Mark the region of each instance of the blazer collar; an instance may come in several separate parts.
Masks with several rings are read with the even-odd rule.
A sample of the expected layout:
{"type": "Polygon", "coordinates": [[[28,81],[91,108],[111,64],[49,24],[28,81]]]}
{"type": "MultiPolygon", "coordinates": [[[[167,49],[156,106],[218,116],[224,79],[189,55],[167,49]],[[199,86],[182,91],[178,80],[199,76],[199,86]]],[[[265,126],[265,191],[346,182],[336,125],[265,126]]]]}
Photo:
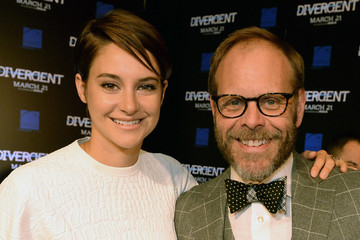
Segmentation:
{"type": "Polygon", "coordinates": [[[205,202],[207,202],[207,209],[213,209],[217,210],[212,214],[209,214],[208,219],[209,222],[218,221],[220,220],[223,224],[217,224],[212,227],[218,228],[212,230],[218,233],[223,233],[222,238],[220,239],[232,240],[234,239],[228,215],[228,210],[226,200],[225,179],[230,177],[230,167],[224,171],[221,175],[208,183],[207,187],[207,191],[202,194],[204,194],[205,202]],[[219,201],[215,199],[221,200],[219,201]]]}

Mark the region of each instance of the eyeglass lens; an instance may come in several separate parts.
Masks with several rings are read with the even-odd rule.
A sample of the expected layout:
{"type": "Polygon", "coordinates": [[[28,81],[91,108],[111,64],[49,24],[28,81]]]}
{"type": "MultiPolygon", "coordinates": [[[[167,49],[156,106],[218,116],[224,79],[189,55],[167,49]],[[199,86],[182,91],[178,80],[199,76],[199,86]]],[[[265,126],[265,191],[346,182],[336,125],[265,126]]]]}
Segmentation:
{"type": "Polygon", "coordinates": [[[247,99],[240,96],[223,96],[219,98],[217,103],[219,110],[221,114],[227,117],[234,117],[239,116],[243,114],[247,107],[247,101],[256,101],[259,109],[262,114],[269,116],[277,116],[283,113],[287,106],[287,98],[281,94],[266,94],[257,98],[253,98],[247,99]]]}

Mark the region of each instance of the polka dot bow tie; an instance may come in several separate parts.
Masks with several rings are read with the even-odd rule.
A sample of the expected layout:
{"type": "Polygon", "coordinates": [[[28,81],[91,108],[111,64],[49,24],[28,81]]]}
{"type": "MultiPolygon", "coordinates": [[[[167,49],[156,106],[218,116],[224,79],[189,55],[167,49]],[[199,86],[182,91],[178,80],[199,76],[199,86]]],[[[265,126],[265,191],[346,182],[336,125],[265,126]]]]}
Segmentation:
{"type": "Polygon", "coordinates": [[[247,185],[243,183],[230,179],[225,179],[227,198],[228,203],[229,207],[231,213],[237,212],[253,202],[260,202],[267,208],[269,212],[274,214],[278,212],[286,213],[286,176],[285,176],[267,184],[259,184],[247,185]]]}

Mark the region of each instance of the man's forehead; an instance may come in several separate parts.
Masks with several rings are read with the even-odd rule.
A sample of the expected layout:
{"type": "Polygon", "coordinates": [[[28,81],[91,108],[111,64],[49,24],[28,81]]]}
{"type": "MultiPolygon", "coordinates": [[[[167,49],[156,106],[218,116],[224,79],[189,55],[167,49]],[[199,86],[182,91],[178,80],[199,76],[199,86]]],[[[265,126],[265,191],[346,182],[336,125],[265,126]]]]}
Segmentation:
{"type": "Polygon", "coordinates": [[[256,47],[249,51],[243,51],[234,47],[231,53],[230,51],[219,66],[215,76],[218,86],[219,87],[229,85],[241,83],[245,89],[255,84],[263,86],[270,85],[274,88],[274,85],[278,85],[282,86],[291,85],[292,74],[293,70],[291,65],[287,58],[279,51],[274,48],[264,47],[256,47]]]}
{"type": "MultiPolygon", "coordinates": [[[[295,80],[294,71],[292,65],[286,55],[277,47],[273,44],[266,41],[257,39],[246,44],[240,43],[236,44],[229,50],[220,63],[216,73],[215,78],[217,83],[227,80],[227,78],[224,79],[224,75],[232,74],[236,76],[240,76],[246,74],[249,76],[259,77],[263,71],[265,73],[264,78],[269,79],[273,76],[275,78],[288,79],[280,84],[291,85],[291,89],[295,80]],[[267,69],[267,72],[264,71],[267,69]]],[[[252,79],[248,78],[247,81],[252,79]]]]}

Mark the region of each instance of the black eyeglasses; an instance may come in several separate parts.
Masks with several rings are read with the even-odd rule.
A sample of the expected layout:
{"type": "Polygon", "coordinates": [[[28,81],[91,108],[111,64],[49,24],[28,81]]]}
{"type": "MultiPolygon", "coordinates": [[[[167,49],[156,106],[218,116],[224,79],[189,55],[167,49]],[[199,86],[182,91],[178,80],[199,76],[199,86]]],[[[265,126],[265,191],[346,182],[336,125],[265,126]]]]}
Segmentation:
{"type": "Polygon", "coordinates": [[[215,96],[210,97],[216,102],[217,108],[221,115],[227,118],[236,118],[242,116],[245,112],[247,108],[249,101],[255,101],[259,110],[263,115],[271,117],[276,117],[282,115],[286,111],[288,104],[289,99],[293,97],[295,93],[290,94],[286,93],[267,93],[255,98],[246,98],[239,95],[233,94],[227,94],[215,96]]]}

